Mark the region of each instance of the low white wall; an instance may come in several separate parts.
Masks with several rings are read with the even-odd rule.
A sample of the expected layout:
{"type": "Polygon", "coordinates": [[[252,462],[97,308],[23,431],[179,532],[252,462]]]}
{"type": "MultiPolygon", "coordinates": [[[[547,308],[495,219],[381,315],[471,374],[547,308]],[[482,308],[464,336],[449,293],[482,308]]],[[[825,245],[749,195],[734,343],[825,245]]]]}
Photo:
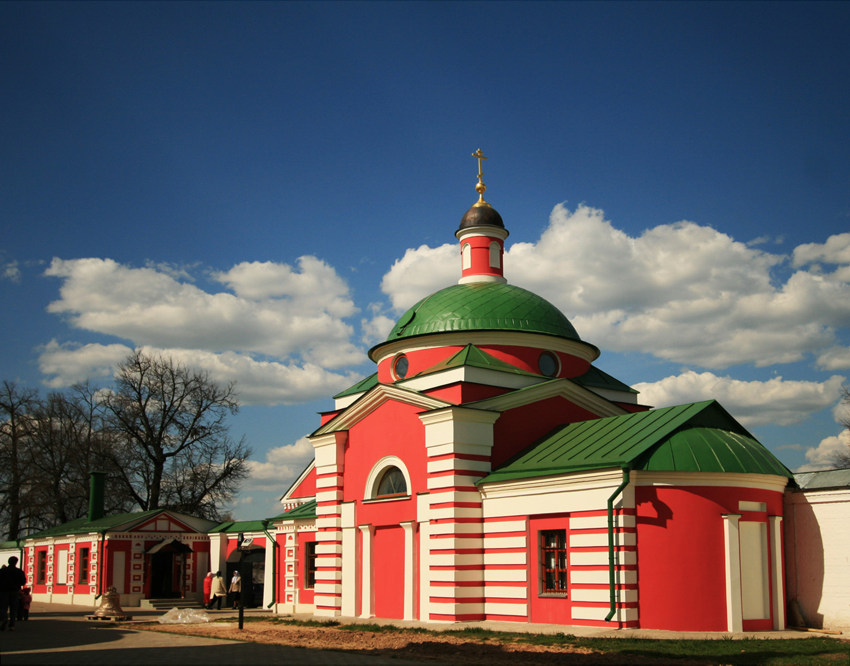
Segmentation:
{"type": "MultiPolygon", "coordinates": [[[[813,627],[831,629],[850,629],[850,489],[832,490],[790,491],[785,494],[786,591],[788,600],[797,599],[807,624],[813,627]]],[[[789,624],[793,624],[793,615],[789,613],[789,624]]]]}

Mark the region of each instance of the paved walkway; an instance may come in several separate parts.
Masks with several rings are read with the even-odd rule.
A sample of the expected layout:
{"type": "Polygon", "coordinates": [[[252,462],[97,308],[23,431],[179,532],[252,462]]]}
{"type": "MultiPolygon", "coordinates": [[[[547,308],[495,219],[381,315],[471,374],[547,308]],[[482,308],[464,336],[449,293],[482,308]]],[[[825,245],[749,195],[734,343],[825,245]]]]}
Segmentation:
{"type": "MultiPolygon", "coordinates": [[[[92,610],[78,606],[34,602],[29,622],[17,622],[14,632],[0,632],[0,656],[3,666],[22,664],[118,664],[128,666],[156,663],[169,665],[278,663],[359,665],[386,664],[400,665],[422,663],[405,660],[358,654],[223,640],[137,630],[132,629],[133,622],[150,622],[163,615],[162,611],[125,609],[134,621],[120,626],[104,623],[93,623],[84,619],[92,610]]],[[[498,631],[571,634],[582,637],[680,639],[802,638],[814,635],[796,631],[770,632],[750,632],[739,634],[696,632],[673,632],[641,629],[629,630],[557,625],[532,625],[502,622],[473,622],[460,625],[480,627],[498,631]]],[[[396,621],[344,619],[353,623],[363,622],[427,628],[435,631],[457,629],[459,625],[396,621]]],[[[216,619],[237,620],[236,610],[208,611],[216,619]]],[[[252,609],[244,611],[246,617],[271,616],[267,610],[252,609]]],[[[297,618],[314,619],[305,615],[297,618]]]]}
{"type": "MultiPolygon", "coordinates": [[[[92,610],[75,606],[33,602],[29,621],[16,623],[15,630],[0,633],[0,660],[4,666],[23,664],[83,664],[96,665],[103,664],[127,666],[158,664],[170,665],[217,664],[332,664],[336,665],[415,664],[419,662],[350,653],[204,638],[131,629],[133,624],[118,626],[107,623],[93,623],[84,619],[92,610]]],[[[161,612],[124,609],[136,621],[152,621],[161,616],[161,612]]],[[[234,611],[210,611],[217,620],[223,617],[237,619],[234,611]]],[[[269,615],[261,611],[248,610],[246,616],[269,615]]]]}

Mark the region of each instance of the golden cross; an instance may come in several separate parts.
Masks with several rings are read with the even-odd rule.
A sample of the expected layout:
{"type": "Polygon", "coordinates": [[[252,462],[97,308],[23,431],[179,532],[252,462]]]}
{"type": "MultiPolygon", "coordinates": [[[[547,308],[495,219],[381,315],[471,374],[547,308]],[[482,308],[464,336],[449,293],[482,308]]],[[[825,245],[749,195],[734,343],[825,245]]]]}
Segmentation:
{"type": "Polygon", "coordinates": [[[479,182],[482,182],[483,176],[482,164],[482,160],[487,160],[480,148],[478,148],[476,152],[472,153],[473,157],[477,158],[478,162],[478,176],[479,182]]]}

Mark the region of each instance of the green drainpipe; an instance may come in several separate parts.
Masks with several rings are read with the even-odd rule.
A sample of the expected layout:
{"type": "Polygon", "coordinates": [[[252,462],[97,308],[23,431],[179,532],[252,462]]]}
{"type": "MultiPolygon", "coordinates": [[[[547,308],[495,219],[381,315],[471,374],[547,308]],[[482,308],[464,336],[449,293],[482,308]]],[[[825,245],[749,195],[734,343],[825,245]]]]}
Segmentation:
{"type": "Polygon", "coordinates": [[[105,538],[107,530],[102,531],[100,534],[99,555],[97,572],[98,588],[99,592],[95,597],[95,602],[104,594],[103,583],[105,572],[104,554],[105,546],[105,538]]]}
{"type": "Polygon", "coordinates": [[[272,590],[273,588],[272,601],[267,606],[267,608],[271,608],[275,603],[277,591],[276,582],[276,572],[277,550],[279,546],[276,541],[276,539],[267,531],[268,521],[263,521],[263,530],[273,547],[274,552],[272,564],[272,590]]]}
{"type": "Polygon", "coordinates": [[[607,500],[608,538],[609,576],[610,602],[610,610],[604,621],[609,622],[616,612],[616,576],[614,554],[614,524],[613,507],[614,501],[618,496],[630,482],[630,467],[623,467],[623,481],[607,500]]]}

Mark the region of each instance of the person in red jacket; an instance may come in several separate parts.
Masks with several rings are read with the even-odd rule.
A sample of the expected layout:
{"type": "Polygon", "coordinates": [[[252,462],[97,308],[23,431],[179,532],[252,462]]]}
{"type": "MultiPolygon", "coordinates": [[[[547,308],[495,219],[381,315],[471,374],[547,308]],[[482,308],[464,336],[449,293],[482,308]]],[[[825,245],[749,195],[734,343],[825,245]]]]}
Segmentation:
{"type": "Polygon", "coordinates": [[[203,599],[204,607],[209,606],[210,600],[211,591],[213,579],[213,572],[208,572],[204,580],[203,587],[203,592],[204,596],[203,599]]]}

